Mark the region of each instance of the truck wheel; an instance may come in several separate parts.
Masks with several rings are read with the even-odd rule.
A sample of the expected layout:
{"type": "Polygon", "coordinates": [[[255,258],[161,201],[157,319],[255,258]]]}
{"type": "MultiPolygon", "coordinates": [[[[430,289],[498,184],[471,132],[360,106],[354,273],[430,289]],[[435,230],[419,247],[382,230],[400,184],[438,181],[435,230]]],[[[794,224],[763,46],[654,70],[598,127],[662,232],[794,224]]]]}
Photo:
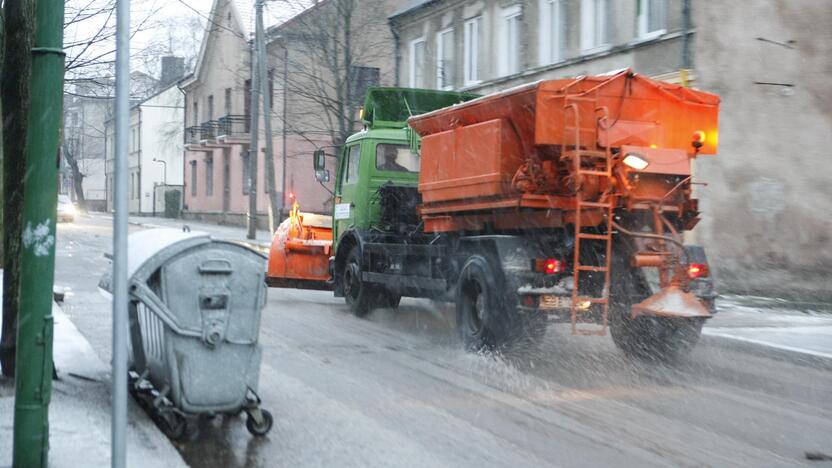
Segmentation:
{"type": "Polygon", "coordinates": [[[360,248],[354,245],[348,254],[347,259],[342,275],[342,281],[345,300],[354,315],[358,317],[364,317],[379,303],[380,295],[378,288],[364,282],[361,276],[361,267],[360,248]]]}
{"type": "Polygon", "coordinates": [[[496,278],[489,264],[483,257],[475,256],[468,260],[461,272],[457,290],[456,304],[457,320],[457,326],[465,348],[475,352],[494,349],[498,343],[496,332],[498,316],[502,313],[499,297],[500,289],[496,278]]]}
{"type": "Polygon", "coordinates": [[[629,356],[651,361],[672,362],[686,355],[692,350],[699,338],[704,321],[700,318],[692,319],[675,319],[640,316],[635,319],[631,318],[631,306],[649,296],[646,286],[639,281],[639,275],[632,267],[621,265],[614,265],[613,278],[617,278],[611,286],[610,323],[610,332],[616,346],[629,356]]]}

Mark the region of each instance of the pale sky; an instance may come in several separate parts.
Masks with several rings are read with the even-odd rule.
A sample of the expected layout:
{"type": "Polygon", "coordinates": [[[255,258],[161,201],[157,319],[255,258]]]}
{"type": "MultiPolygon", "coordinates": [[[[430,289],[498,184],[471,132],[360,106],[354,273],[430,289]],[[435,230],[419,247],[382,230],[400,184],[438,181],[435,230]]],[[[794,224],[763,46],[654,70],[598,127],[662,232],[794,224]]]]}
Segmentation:
{"type": "MultiPolygon", "coordinates": [[[[137,33],[131,38],[131,69],[145,71],[155,75],[158,73],[158,60],[155,56],[169,53],[189,57],[195,56],[198,52],[213,0],[132,0],[131,5],[131,31],[143,23],[144,30],[137,33]],[[144,55],[140,54],[151,46],[152,51],[144,55]]],[[[104,24],[109,25],[109,31],[114,32],[115,15],[111,13],[115,0],[67,0],[66,5],[66,23],[80,14],[82,19],[66,27],[64,41],[67,48],[67,58],[69,62],[75,57],[96,58],[114,49],[114,38],[109,36],[104,40],[88,45],[89,40],[101,32],[104,24]]],[[[311,4],[314,0],[270,0],[266,2],[265,26],[287,19],[311,4]]],[[[108,74],[106,64],[98,68],[87,68],[85,75],[108,74]]],[[[254,0],[233,0],[244,4],[250,1],[249,11],[253,11],[254,0]]],[[[102,57],[105,61],[114,60],[114,55],[102,57]]]]}

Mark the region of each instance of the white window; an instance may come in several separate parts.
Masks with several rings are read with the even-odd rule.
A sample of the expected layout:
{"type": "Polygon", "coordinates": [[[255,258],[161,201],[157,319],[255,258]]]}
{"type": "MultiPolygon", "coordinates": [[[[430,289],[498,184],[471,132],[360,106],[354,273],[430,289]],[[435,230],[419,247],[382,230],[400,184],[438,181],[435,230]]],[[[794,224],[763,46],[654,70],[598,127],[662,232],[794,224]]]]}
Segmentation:
{"type": "Polygon", "coordinates": [[[410,87],[417,88],[422,88],[426,87],[425,80],[425,38],[420,38],[410,42],[410,87]]]}
{"type": "Polygon", "coordinates": [[[582,0],[581,5],[581,48],[583,52],[590,53],[602,50],[609,45],[609,0],[582,0]]]}
{"type": "Polygon", "coordinates": [[[501,18],[500,29],[500,42],[498,62],[498,71],[500,76],[510,75],[520,71],[520,42],[521,12],[520,5],[516,5],[502,9],[500,17],[501,18]]]}
{"type": "Polygon", "coordinates": [[[639,0],[638,5],[638,36],[642,38],[651,38],[659,36],[666,32],[666,0],[639,0]]]}
{"type": "Polygon", "coordinates": [[[565,44],[565,17],[564,0],[539,0],[540,8],[540,26],[541,32],[539,36],[540,41],[539,48],[539,59],[540,65],[547,65],[563,60],[565,44]]]}
{"type": "Polygon", "coordinates": [[[436,85],[438,89],[448,90],[452,89],[455,81],[454,70],[454,30],[450,28],[437,33],[436,56],[436,85]]]}
{"type": "Polygon", "coordinates": [[[479,66],[479,47],[481,23],[481,17],[475,17],[465,22],[464,27],[464,81],[466,85],[479,83],[480,79],[479,66]]]}

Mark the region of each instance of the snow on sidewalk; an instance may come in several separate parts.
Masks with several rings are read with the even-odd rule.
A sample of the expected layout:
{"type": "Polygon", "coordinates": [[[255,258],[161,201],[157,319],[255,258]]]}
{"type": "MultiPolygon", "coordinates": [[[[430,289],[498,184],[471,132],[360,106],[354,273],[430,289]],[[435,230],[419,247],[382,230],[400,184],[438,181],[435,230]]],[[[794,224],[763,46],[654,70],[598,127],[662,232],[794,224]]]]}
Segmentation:
{"type": "Polygon", "coordinates": [[[817,310],[799,310],[782,301],[760,299],[749,306],[748,301],[730,297],[718,301],[719,311],[714,318],[710,319],[703,331],[703,335],[728,340],[748,346],[754,346],[786,353],[796,356],[803,356],[832,362],[832,315],[827,312],[825,307],[816,307],[817,310]]]}
{"type": "MultiPolygon", "coordinates": [[[[49,467],[106,466],[110,465],[110,389],[109,368],[100,360],[90,344],[57,304],[53,304],[54,329],[53,352],[55,366],[58,371],[59,380],[53,380],[53,387],[49,409],[49,467]]],[[[157,467],[186,467],[181,457],[168,440],[142,410],[130,400],[129,407],[127,437],[127,466],[147,466],[149,459],[157,467]]],[[[13,439],[14,398],[15,389],[13,380],[0,377],[0,467],[9,466],[11,462],[13,439]]],[[[2,270],[0,270],[0,304],[2,304],[2,270]]]]}

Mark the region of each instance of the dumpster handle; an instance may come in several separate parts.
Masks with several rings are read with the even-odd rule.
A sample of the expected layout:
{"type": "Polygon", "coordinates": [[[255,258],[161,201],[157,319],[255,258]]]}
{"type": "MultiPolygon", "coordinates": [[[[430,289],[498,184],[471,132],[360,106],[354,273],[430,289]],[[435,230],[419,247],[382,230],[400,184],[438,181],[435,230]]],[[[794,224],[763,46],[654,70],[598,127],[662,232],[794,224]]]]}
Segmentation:
{"type": "Polygon", "coordinates": [[[203,274],[231,274],[234,270],[230,261],[222,258],[216,258],[212,259],[209,259],[203,262],[199,267],[199,272],[203,274]]]}
{"type": "MultiPolygon", "coordinates": [[[[152,290],[144,284],[140,283],[133,283],[130,287],[130,293],[136,298],[141,301],[150,309],[168,326],[175,332],[180,335],[203,339],[203,334],[201,330],[197,331],[183,328],[177,324],[173,317],[174,315],[152,290]]],[[[257,338],[250,340],[234,340],[224,337],[224,341],[231,344],[244,345],[250,345],[257,342],[257,338]]]]}
{"type": "Polygon", "coordinates": [[[131,284],[131,293],[138,299],[147,305],[165,324],[171,328],[178,334],[198,338],[202,338],[202,333],[195,331],[181,328],[175,321],[171,312],[167,307],[150,288],[143,284],[131,284]]]}

